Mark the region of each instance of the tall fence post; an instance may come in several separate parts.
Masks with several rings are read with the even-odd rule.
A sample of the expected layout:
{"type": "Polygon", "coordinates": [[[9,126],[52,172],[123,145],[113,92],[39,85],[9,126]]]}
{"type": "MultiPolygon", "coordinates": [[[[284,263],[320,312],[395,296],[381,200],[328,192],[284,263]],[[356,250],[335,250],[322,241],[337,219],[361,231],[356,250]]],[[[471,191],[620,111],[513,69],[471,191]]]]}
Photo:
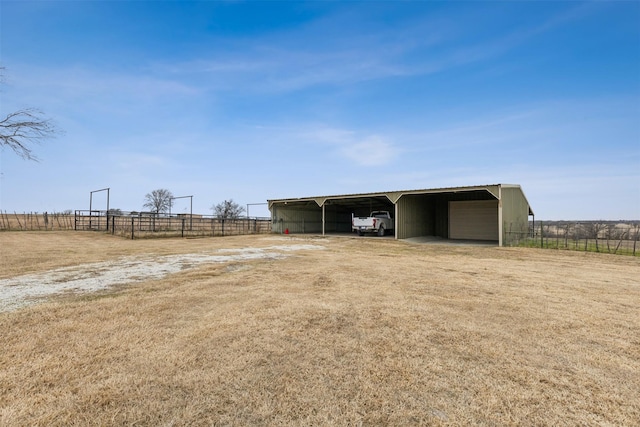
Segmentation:
{"type": "Polygon", "coordinates": [[[184,239],[185,223],[185,219],[183,216],[182,220],[181,233],[181,237],[183,237],[184,239]]]}
{"type": "Polygon", "coordinates": [[[134,222],[134,218],[132,215],[131,220],[131,238],[133,241],[134,237],[134,228],[135,230],[134,222]]]}

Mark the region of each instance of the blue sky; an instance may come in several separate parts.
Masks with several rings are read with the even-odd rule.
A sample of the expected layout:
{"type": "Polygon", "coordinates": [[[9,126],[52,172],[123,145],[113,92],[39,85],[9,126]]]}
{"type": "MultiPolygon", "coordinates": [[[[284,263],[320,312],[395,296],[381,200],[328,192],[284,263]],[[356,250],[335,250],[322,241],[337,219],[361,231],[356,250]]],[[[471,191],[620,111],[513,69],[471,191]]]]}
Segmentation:
{"type": "MultiPolygon", "coordinates": [[[[41,162],[24,161],[7,148],[0,152],[0,209],[12,212],[88,209],[90,191],[110,187],[110,207],[140,211],[147,192],[166,187],[176,196],[193,195],[193,212],[211,214],[211,206],[230,198],[241,204],[265,203],[267,199],[503,183],[521,184],[539,219],[640,219],[640,2],[355,2],[7,1],[1,0],[0,63],[6,68],[0,110],[3,115],[22,107],[38,107],[54,120],[65,133],[34,148],[41,162]]],[[[173,212],[188,212],[189,199],[176,200],[173,212]]],[[[265,206],[250,206],[250,215],[269,215],[265,206]]],[[[106,208],[106,196],[96,194],[93,208],[106,208]]]]}

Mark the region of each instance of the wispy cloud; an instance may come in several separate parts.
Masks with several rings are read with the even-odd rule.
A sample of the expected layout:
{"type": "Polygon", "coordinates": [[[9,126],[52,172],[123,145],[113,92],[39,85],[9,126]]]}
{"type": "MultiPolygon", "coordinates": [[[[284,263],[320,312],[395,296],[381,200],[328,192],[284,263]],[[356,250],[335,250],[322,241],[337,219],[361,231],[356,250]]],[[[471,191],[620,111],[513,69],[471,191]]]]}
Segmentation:
{"type": "Polygon", "coordinates": [[[303,139],[312,141],[331,148],[334,156],[363,167],[369,167],[386,165],[391,163],[397,158],[401,151],[400,148],[393,143],[387,138],[378,134],[363,135],[358,131],[347,130],[321,126],[297,131],[297,132],[303,139]]]}
{"type": "MultiPolygon", "coordinates": [[[[207,91],[234,91],[260,93],[289,92],[322,86],[340,86],[375,80],[428,75],[499,57],[537,35],[592,12],[593,6],[580,5],[553,16],[538,24],[513,30],[479,42],[467,34],[465,23],[469,16],[456,23],[442,23],[437,18],[408,21],[400,32],[396,27],[378,28],[375,33],[364,35],[357,31],[342,30],[327,36],[326,27],[333,21],[349,23],[344,16],[330,16],[322,20],[284,32],[262,35],[258,38],[223,40],[215,50],[195,50],[190,59],[163,61],[155,60],[127,74],[113,70],[103,71],[73,66],[59,69],[36,70],[22,79],[31,83],[42,81],[42,87],[51,84],[62,87],[70,93],[115,94],[135,93],[138,98],[144,97],[151,98],[169,95],[193,95],[207,91]]],[[[359,19],[356,15],[348,19],[359,19]]]]}
{"type": "Polygon", "coordinates": [[[7,88],[7,95],[4,100],[14,105],[20,102],[40,105],[44,104],[54,106],[56,110],[61,111],[77,108],[87,110],[89,105],[92,111],[113,109],[122,111],[125,106],[130,110],[136,105],[147,104],[159,105],[161,101],[191,98],[200,94],[199,88],[186,80],[132,71],[111,72],[93,69],[88,66],[49,66],[45,69],[32,65],[15,64],[7,73],[11,76],[11,81],[7,88]]]}
{"type": "Polygon", "coordinates": [[[480,112],[470,110],[448,115],[441,123],[429,126],[425,130],[394,133],[394,138],[404,141],[407,149],[414,153],[450,152],[463,149],[470,153],[474,151],[499,154],[497,150],[517,151],[531,155],[538,153],[546,158],[545,162],[563,161],[552,154],[557,151],[574,150],[573,155],[579,158],[598,153],[593,149],[610,151],[615,148],[634,147],[640,139],[640,128],[634,124],[640,115],[637,99],[631,96],[589,97],[546,100],[527,104],[517,104],[480,112]],[[612,147],[606,148],[606,142],[615,142],[612,147]]]}
{"type": "Polygon", "coordinates": [[[381,137],[374,135],[341,147],[340,152],[350,160],[358,164],[365,166],[379,166],[387,164],[393,161],[397,155],[397,149],[390,143],[381,137]]]}
{"type": "Polygon", "coordinates": [[[540,34],[554,29],[561,25],[594,12],[594,5],[579,5],[558,13],[537,24],[510,29],[480,41],[471,36],[464,22],[478,19],[477,14],[465,16],[458,22],[440,22],[437,18],[407,21],[401,32],[396,28],[376,28],[376,32],[365,36],[360,33],[343,29],[333,34],[326,34],[326,25],[342,29],[337,23],[362,25],[357,16],[349,16],[350,22],[343,16],[330,16],[320,21],[284,32],[262,35],[258,39],[248,38],[226,43],[222,40],[221,45],[228,48],[204,53],[187,61],[154,65],[177,75],[199,76],[205,86],[214,90],[238,90],[260,92],[291,92],[319,86],[338,86],[383,79],[428,75],[500,57],[540,34]]]}

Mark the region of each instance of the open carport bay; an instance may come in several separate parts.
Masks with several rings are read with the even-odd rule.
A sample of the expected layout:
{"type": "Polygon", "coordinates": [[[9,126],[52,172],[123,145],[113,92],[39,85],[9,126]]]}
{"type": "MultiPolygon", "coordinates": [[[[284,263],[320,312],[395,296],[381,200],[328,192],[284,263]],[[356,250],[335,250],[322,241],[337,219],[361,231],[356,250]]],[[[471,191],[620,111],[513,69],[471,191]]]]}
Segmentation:
{"type": "Polygon", "coordinates": [[[364,197],[325,199],[321,207],[315,200],[292,201],[274,205],[272,209],[273,228],[276,232],[303,233],[351,233],[352,216],[367,216],[373,211],[378,210],[389,211],[393,217],[395,210],[394,204],[387,198],[383,196],[375,196],[373,197],[364,197]]]}

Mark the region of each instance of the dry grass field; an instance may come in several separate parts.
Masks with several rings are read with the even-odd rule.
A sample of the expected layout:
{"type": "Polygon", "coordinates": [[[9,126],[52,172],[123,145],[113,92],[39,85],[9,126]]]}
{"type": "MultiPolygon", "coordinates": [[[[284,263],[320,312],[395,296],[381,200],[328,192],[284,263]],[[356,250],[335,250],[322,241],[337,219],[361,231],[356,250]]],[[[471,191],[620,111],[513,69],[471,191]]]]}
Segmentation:
{"type": "Polygon", "coordinates": [[[640,262],[639,258],[565,251],[408,243],[391,239],[261,235],[194,239],[127,240],[97,233],[67,232],[0,232],[0,292],[8,292],[25,274],[32,278],[31,286],[51,286],[52,281],[35,282],[60,269],[100,280],[123,261],[149,267],[180,258],[179,271],[160,275],[127,276],[131,282],[92,292],[67,291],[0,313],[0,426],[93,425],[299,425],[591,425],[632,426],[640,424],[640,262]],[[277,254],[258,257],[220,257],[235,254],[277,254]]]}

